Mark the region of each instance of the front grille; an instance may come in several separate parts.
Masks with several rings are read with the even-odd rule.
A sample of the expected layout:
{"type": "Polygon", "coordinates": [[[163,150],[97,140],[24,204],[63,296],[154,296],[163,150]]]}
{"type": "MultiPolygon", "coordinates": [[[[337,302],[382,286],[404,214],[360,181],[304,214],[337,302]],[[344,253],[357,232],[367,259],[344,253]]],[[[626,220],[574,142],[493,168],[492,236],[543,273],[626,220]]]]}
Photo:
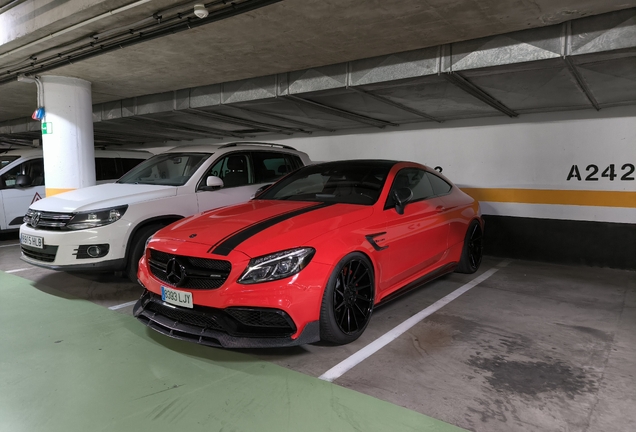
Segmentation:
{"type": "Polygon", "coordinates": [[[262,327],[289,327],[289,324],[287,320],[280,311],[262,310],[238,309],[232,308],[227,310],[228,315],[229,314],[242,323],[249,326],[262,327]]]}
{"type": "Polygon", "coordinates": [[[32,248],[22,245],[21,248],[22,253],[27,257],[34,260],[45,262],[54,262],[56,257],[58,246],[51,246],[45,245],[43,249],[32,248]]]}
{"type": "Polygon", "coordinates": [[[164,316],[173,320],[179,322],[204,328],[205,329],[223,329],[222,325],[219,325],[215,317],[194,313],[190,311],[186,311],[155,302],[149,302],[145,310],[164,316]]]}
{"type": "Polygon", "coordinates": [[[195,289],[215,289],[220,288],[227,279],[231,270],[231,264],[229,261],[200,258],[175,255],[152,249],[150,249],[150,254],[148,262],[151,273],[161,281],[180,288],[195,289]],[[171,260],[175,260],[173,266],[177,265],[182,269],[181,280],[176,283],[168,279],[168,264],[171,260]]]}
{"type": "Polygon", "coordinates": [[[65,229],[66,225],[75,214],[69,213],[42,212],[29,209],[24,217],[24,222],[30,226],[37,229],[57,231],[65,229]],[[36,224],[34,219],[38,219],[36,224]]]}
{"type": "Polygon", "coordinates": [[[210,335],[210,331],[218,335],[223,334],[235,337],[288,337],[295,333],[297,328],[290,316],[285,312],[281,310],[265,308],[244,308],[236,307],[221,309],[196,305],[191,309],[169,305],[163,302],[160,295],[146,291],[138,304],[142,307],[135,312],[135,316],[148,324],[151,320],[155,329],[162,326],[171,336],[173,331],[192,334],[198,337],[205,334],[210,335]]]}

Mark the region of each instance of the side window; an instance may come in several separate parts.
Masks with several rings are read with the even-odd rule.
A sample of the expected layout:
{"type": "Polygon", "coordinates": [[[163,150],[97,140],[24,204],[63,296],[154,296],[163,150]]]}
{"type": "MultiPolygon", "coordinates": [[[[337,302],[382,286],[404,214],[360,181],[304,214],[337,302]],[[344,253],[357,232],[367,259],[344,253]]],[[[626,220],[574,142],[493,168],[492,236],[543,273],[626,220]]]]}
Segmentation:
{"type": "Polygon", "coordinates": [[[120,160],[122,168],[122,171],[120,176],[126,173],[132,169],[145,160],[145,159],[123,158],[120,159],[120,160]]]}
{"type": "Polygon", "coordinates": [[[246,154],[242,153],[231,153],[215,162],[206,174],[203,180],[203,184],[205,185],[205,178],[208,176],[216,176],[222,179],[224,183],[224,187],[234,187],[247,185],[253,183],[250,179],[251,175],[248,158],[246,154]]]}
{"type": "Polygon", "coordinates": [[[19,174],[23,174],[28,175],[31,179],[31,186],[39,186],[44,185],[44,168],[43,159],[39,158],[24,162],[2,175],[0,182],[3,188],[10,189],[15,188],[16,179],[19,174]]]}
{"type": "Polygon", "coordinates": [[[110,180],[115,180],[119,178],[116,162],[115,158],[95,158],[96,179],[97,181],[110,180]]]}
{"type": "Polygon", "coordinates": [[[252,157],[254,168],[255,183],[270,183],[275,181],[286,173],[295,169],[294,161],[293,161],[288,154],[271,152],[253,152],[252,157]]]}
{"type": "Polygon", "coordinates": [[[299,156],[287,154],[286,157],[288,161],[288,164],[292,166],[296,169],[303,167],[304,165],[302,161],[299,156]]]}
{"type": "Polygon", "coordinates": [[[452,188],[452,186],[444,180],[436,175],[426,172],[427,176],[432,186],[435,195],[444,195],[449,193],[452,188]]]}
{"type": "MultiPolygon", "coordinates": [[[[425,171],[414,168],[407,168],[398,172],[398,173],[394,180],[391,190],[392,191],[397,189],[406,188],[410,189],[413,195],[410,201],[413,202],[427,199],[435,195],[425,171]]],[[[395,203],[390,192],[385,208],[385,209],[394,207],[395,203]]]]}

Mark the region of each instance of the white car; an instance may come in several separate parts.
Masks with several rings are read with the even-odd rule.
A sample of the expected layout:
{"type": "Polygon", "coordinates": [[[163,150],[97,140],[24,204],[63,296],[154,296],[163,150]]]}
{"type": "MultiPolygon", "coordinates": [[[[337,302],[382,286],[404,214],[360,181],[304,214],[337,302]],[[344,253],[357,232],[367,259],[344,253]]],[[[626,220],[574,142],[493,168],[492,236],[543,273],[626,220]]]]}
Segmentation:
{"type": "MultiPolygon", "coordinates": [[[[45,197],[43,149],[25,148],[0,152],[0,231],[18,230],[30,205],[45,197]]],[[[95,163],[97,184],[108,182],[113,182],[138,164],[152,156],[151,152],[130,150],[95,150],[95,163]]]]}
{"type": "Polygon", "coordinates": [[[150,158],[129,172],[115,183],[95,186],[59,194],[33,203],[29,209],[20,230],[22,259],[31,264],[51,269],[69,271],[102,270],[125,271],[131,280],[136,281],[137,268],[147,239],[159,229],[182,218],[207,210],[247,201],[263,186],[300,167],[311,163],[308,155],[287,146],[263,143],[230,143],[232,144],[178,147],[150,158]]]}

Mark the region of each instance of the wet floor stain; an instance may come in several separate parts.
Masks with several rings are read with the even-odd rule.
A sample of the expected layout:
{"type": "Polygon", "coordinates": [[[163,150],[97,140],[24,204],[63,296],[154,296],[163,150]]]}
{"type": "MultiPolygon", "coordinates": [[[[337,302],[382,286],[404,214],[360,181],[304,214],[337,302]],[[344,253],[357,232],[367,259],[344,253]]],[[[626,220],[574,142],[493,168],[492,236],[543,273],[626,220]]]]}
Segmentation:
{"type": "Polygon", "coordinates": [[[489,372],[491,376],[484,376],[487,382],[497,391],[510,392],[518,395],[535,397],[541,393],[556,392],[563,394],[572,399],[578,395],[595,391],[597,387],[596,381],[581,368],[570,365],[558,359],[552,359],[548,361],[528,361],[510,360],[505,356],[499,355],[489,358],[472,355],[466,363],[483,371],[489,372]]]}

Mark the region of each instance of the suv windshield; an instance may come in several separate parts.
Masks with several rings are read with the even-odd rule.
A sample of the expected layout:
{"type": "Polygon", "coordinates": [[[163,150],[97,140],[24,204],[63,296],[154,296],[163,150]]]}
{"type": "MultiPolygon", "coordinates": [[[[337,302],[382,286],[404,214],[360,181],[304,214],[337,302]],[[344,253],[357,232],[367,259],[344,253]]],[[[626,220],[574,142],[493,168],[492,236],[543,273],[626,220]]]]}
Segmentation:
{"type": "Polygon", "coordinates": [[[7,166],[12,162],[20,157],[21,156],[1,156],[0,154],[0,169],[1,169],[7,166]]]}
{"type": "Polygon", "coordinates": [[[327,202],[369,205],[374,204],[378,199],[389,171],[396,162],[386,161],[347,161],[345,162],[334,162],[304,167],[270,187],[256,198],[260,200],[289,200],[304,201],[327,202]]]}
{"type": "Polygon", "coordinates": [[[146,184],[157,185],[180,186],[185,184],[203,163],[206,160],[211,156],[211,153],[163,153],[155,156],[143,162],[119,179],[116,183],[131,184],[146,184]]]}

